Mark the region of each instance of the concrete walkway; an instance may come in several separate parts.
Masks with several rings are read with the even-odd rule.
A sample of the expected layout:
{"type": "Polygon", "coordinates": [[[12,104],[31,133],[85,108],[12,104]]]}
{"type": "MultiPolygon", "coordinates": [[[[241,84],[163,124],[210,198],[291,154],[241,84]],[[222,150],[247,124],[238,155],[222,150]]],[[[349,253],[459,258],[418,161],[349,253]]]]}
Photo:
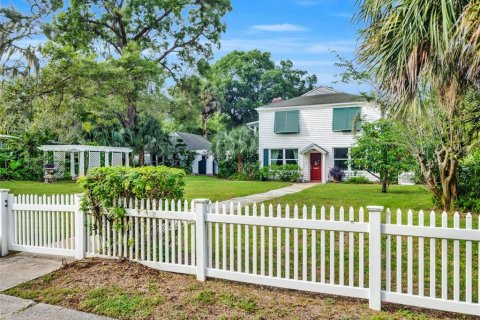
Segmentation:
{"type": "Polygon", "coordinates": [[[82,312],[57,306],[49,305],[41,303],[37,303],[33,301],[11,296],[0,294],[0,319],[13,319],[20,320],[25,319],[48,320],[52,319],[59,320],[87,319],[100,320],[106,320],[111,318],[109,318],[82,312]]]}
{"type": "Polygon", "coordinates": [[[219,204],[221,209],[223,204],[229,205],[232,201],[236,207],[239,202],[243,206],[252,204],[259,203],[291,194],[297,193],[304,190],[319,184],[317,183],[296,183],[286,187],[282,188],[268,191],[263,193],[250,195],[248,196],[235,198],[220,202],[219,204]]]}
{"type": "Polygon", "coordinates": [[[64,259],[67,263],[73,261],[73,258],[68,258],[62,257],[27,253],[24,252],[20,253],[15,253],[2,258],[0,258],[0,292],[16,286],[22,283],[39,277],[59,269],[62,265],[62,259],[64,259]]]}

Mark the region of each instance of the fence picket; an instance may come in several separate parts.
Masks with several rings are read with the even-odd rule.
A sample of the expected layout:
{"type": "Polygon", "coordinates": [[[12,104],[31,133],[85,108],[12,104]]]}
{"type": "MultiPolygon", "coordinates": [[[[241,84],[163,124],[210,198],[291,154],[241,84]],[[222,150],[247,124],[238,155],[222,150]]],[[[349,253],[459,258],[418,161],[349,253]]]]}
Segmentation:
{"type": "MultiPolygon", "coordinates": [[[[441,295],[442,299],[446,300],[448,295],[448,266],[447,262],[448,256],[448,243],[447,239],[442,239],[442,258],[441,256],[442,264],[442,272],[441,281],[442,293],[441,295]]],[[[442,228],[447,228],[448,226],[447,213],[443,211],[442,216],[442,228]]]]}
{"type": "MultiPolygon", "coordinates": [[[[345,242],[344,236],[344,232],[340,230],[339,235],[339,285],[343,286],[344,284],[344,269],[345,271],[344,263],[344,259],[345,255],[344,250],[344,240],[345,242]]],[[[342,222],[344,221],[344,210],[343,206],[341,207],[340,208],[339,217],[339,221],[342,222]]]]}
{"type": "MultiPolygon", "coordinates": [[[[466,244],[466,250],[465,279],[465,297],[466,295],[465,301],[468,303],[472,303],[472,242],[470,241],[466,241],[465,246],[466,244]]],[[[468,213],[466,217],[466,229],[471,231],[472,227],[472,217],[471,213],[468,213]]],[[[480,282],[478,284],[480,287],[480,282]]],[[[480,300],[480,295],[479,298],[480,300]]]]}
{"type": "MultiPolygon", "coordinates": [[[[282,249],[281,240],[281,228],[277,227],[276,229],[277,235],[277,251],[276,255],[277,261],[277,267],[276,276],[279,278],[283,277],[282,276],[281,269],[281,247],[282,249]]],[[[280,203],[277,207],[277,218],[281,218],[281,206],[280,203]]]]}
{"type": "MultiPolygon", "coordinates": [[[[335,284],[335,251],[334,253],[335,247],[335,236],[334,231],[330,231],[330,259],[330,274],[329,283],[331,284],[335,284]]],[[[330,210],[330,221],[334,221],[335,219],[335,210],[333,206],[332,206],[330,210]]]]}
{"type": "MultiPolygon", "coordinates": [[[[348,247],[349,255],[349,280],[348,285],[353,288],[354,282],[354,234],[353,232],[349,232],[349,249],[348,247]]],[[[349,222],[354,222],[354,211],[353,207],[349,207],[349,222]]]]}
{"type": "MultiPolygon", "coordinates": [[[[291,261],[290,254],[290,242],[291,244],[290,237],[290,228],[286,228],[285,231],[285,277],[286,279],[290,279],[290,259],[291,261]]],[[[285,211],[285,216],[286,220],[291,218],[290,213],[290,206],[286,204],[285,211]]]]}
{"type": "MultiPolygon", "coordinates": [[[[454,294],[453,296],[455,301],[459,301],[460,299],[460,245],[459,240],[454,240],[454,249],[453,247],[454,253],[453,252],[454,260],[454,267],[453,265],[454,271],[453,284],[454,294]]],[[[460,227],[460,217],[458,213],[459,212],[455,212],[454,217],[454,228],[459,229],[460,227]]]]}
{"type": "MultiPolygon", "coordinates": [[[[407,236],[407,293],[411,295],[412,293],[413,295],[413,239],[410,235],[408,238],[407,236]]],[[[413,225],[413,214],[412,210],[409,210],[407,216],[408,221],[408,225],[411,226],[413,225]]]]}
{"type": "MultiPolygon", "coordinates": [[[[316,250],[316,244],[317,240],[316,235],[316,230],[312,230],[311,233],[311,280],[312,282],[316,282],[317,271],[316,250]]],[[[312,220],[316,220],[316,209],[315,205],[313,205],[311,211],[311,218],[312,220]]]]}
{"type": "MultiPolygon", "coordinates": [[[[321,257],[320,256],[321,264],[320,273],[321,279],[321,283],[325,283],[326,282],[325,275],[326,264],[325,259],[326,261],[325,248],[326,244],[325,237],[325,230],[322,229],[320,232],[321,239],[320,240],[320,249],[321,249],[320,253],[321,257]]],[[[325,221],[326,215],[326,211],[324,206],[322,206],[321,209],[321,214],[320,219],[321,221],[325,221]]]]}
{"type": "MultiPolygon", "coordinates": [[[[419,236],[418,241],[418,293],[420,296],[424,296],[424,262],[425,258],[424,253],[424,238],[419,236]]],[[[419,210],[419,226],[422,227],[424,226],[424,214],[423,210],[419,210]]]]}
{"type": "MultiPolygon", "coordinates": [[[[308,277],[307,268],[307,229],[303,228],[302,231],[302,237],[303,241],[302,246],[302,254],[303,258],[302,265],[302,279],[303,281],[307,281],[307,275],[308,277]]],[[[303,211],[303,219],[306,220],[307,218],[307,208],[304,204],[302,211],[303,211]]]]}
{"type": "MultiPolygon", "coordinates": [[[[294,269],[294,280],[298,280],[298,272],[299,274],[298,267],[298,230],[296,227],[294,230],[294,244],[293,242],[294,248],[294,255],[293,259],[294,269]]],[[[296,205],[294,208],[294,214],[293,218],[296,219],[298,219],[298,208],[296,205]]]]}
{"type": "MultiPolygon", "coordinates": [[[[402,290],[402,237],[397,235],[396,240],[396,292],[401,294],[402,290]]],[[[396,217],[397,223],[397,225],[402,225],[402,211],[398,208],[396,217]]]]}
{"type": "MultiPolygon", "coordinates": [[[[434,237],[430,238],[430,270],[429,274],[430,278],[430,286],[429,284],[430,292],[430,298],[435,298],[436,296],[436,241],[434,237]]],[[[434,211],[430,211],[430,227],[435,229],[436,225],[436,216],[434,211]]]]}

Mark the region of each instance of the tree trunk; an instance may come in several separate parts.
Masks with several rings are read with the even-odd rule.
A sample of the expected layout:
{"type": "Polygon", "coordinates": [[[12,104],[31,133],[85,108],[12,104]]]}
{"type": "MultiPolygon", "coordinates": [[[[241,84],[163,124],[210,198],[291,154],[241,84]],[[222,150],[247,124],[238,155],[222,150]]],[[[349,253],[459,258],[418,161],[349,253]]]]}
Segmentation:
{"type": "Polygon", "coordinates": [[[202,130],[202,134],[204,138],[207,138],[207,114],[205,113],[203,113],[201,114],[202,118],[201,120],[202,124],[201,122],[202,130]]]}
{"type": "Polygon", "coordinates": [[[382,188],[381,193],[387,193],[387,183],[384,179],[382,182],[382,188]]]}
{"type": "Polygon", "coordinates": [[[456,177],[456,173],[458,166],[458,160],[453,153],[443,148],[436,152],[436,156],[437,160],[440,179],[441,187],[442,185],[441,203],[444,210],[450,210],[454,201],[457,197],[456,177]]]}
{"type": "Polygon", "coordinates": [[[145,161],[145,153],[143,149],[142,148],[139,152],[139,156],[138,161],[139,166],[143,166],[145,161]]]}
{"type": "Polygon", "coordinates": [[[240,154],[238,155],[237,156],[237,173],[242,174],[243,172],[243,156],[244,155],[240,154]]]}

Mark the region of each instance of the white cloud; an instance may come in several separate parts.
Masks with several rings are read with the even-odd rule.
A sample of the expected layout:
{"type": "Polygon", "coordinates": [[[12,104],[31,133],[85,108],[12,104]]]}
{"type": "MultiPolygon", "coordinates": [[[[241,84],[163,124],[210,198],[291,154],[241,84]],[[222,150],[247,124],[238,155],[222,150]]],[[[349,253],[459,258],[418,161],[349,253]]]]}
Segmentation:
{"type": "Polygon", "coordinates": [[[253,31],[254,30],[260,31],[277,32],[295,32],[304,31],[308,30],[305,27],[293,24],[285,23],[283,24],[272,24],[266,25],[268,24],[256,25],[252,26],[253,31]]]}

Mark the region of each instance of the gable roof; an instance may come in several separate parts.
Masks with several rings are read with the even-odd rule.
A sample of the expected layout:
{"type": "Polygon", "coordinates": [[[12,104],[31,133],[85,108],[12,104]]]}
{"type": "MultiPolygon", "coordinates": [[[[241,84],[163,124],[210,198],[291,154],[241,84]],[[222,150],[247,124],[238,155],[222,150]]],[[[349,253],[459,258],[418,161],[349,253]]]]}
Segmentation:
{"type": "Polygon", "coordinates": [[[211,143],[205,138],[203,136],[189,133],[181,132],[174,132],[172,135],[174,140],[179,138],[183,141],[189,150],[206,150],[210,149],[210,147],[211,143]]]}
{"type": "Polygon", "coordinates": [[[258,109],[269,108],[289,107],[298,106],[318,105],[327,104],[351,103],[360,102],[365,102],[366,98],[362,96],[350,94],[342,92],[337,92],[333,90],[328,88],[320,87],[301,96],[294,98],[269,104],[261,107],[258,109]]]}

